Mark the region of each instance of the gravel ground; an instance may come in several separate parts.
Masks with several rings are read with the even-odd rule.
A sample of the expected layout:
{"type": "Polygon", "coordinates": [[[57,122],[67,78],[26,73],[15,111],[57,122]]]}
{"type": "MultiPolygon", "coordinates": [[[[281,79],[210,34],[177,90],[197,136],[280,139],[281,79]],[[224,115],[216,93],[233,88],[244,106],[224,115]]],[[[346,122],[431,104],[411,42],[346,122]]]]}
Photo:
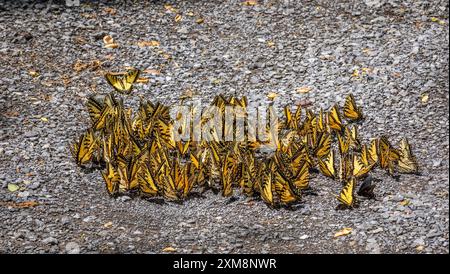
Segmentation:
{"type": "Polygon", "coordinates": [[[166,246],[182,253],[449,253],[449,108],[448,54],[449,50],[448,1],[349,1],[333,4],[329,1],[262,1],[256,6],[245,6],[239,1],[123,1],[100,1],[71,8],[57,2],[0,1],[0,207],[0,253],[161,253],[166,246]],[[336,201],[329,193],[339,191],[339,184],[319,176],[310,183],[317,190],[318,196],[305,196],[304,204],[296,210],[271,210],[259,201],[249,201],[243,196],[233,203],[208,191],[203,198],[193,198],[181,204],[151,202],[141,199],[131,199],[125,196],[115,199],[108,196],[99,173],[78,169],[71,157],[66,144],[84,129],[89,120],[83,104],[89,94],[108,92],[109,88],[99,72],[91,63],[100,59],[104,70],[122,70],[126,65],[161,70],[160,75],[150,75],[150,83],[137,88],[137,93],[147,98],[172,104],[185,89],[195,90],[202,99],[209,100],[218,93],[246,95],[252,100],[265,101],[267,92],[276,91],[280,96],[275,100],[281,104],[304,100],[312,101],[314,109],[331,107],[334,102],[342,103],[346,94],[352,92],[368,117],[359,130],[364,140],[386,133],[395,144],[404,136],[408,137],[422,168],[422,176],[404,175],[397,181],[378,170],[372,175],[381,180],[376,190],[378,201],[362,200],[359,209],[335,211],[336,201]],[[102,36],[111,34],[119,45],[116,49],[103,48],[102,36]],[[36,200],[40,205],[30,208],[14,208],[5,204],[36,200]],[[136,46],[141,40],[158,40],[160,48],[136,46]],[[168,2],[184,16],[178,23],[174,19],[176,14],[163,7],[168,2]],[[345,227],[353,228],[352,234],[334,239],[334,234],[345,227]],[[73,69],[76,62],[92,66],[78,72],[73,69]],[[11,183],[18,184],[22,189],[11,193],[6,186],[11,183]],[[312,87],[310,93],[297,93],[296,88],[312,87]],[[39,77],[33,77],[31,71],[39,72],[39,77]],[[167,60],[158,50],[170,55],[167,60]],[[204,18],[203,24],[195,21],[204,18]]]}

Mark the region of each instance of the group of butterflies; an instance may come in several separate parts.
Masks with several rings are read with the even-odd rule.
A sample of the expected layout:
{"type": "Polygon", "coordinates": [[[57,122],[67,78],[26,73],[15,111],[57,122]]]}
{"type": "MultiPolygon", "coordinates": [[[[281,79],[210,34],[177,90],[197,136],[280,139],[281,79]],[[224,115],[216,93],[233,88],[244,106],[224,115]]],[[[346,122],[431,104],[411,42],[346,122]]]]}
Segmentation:
{"type": "MultiPolygon", "coordinates": [[[[198,189],[202,193],[209,188],[229,198],[238,187],[247,196],[258,197],[271,207],[290,206],[300,201],[303,195],[313,192],[309,178],[318,173],[341,182],[343,187],[336,197],[339,202],[338,208],[352,208],[357,205],[355,191],[359,182],[358,195],[374,199],[374,184],[369,180],[364,180],[375,167],[387,170],[390,175],[397,173],[419,173],[418,163],[406,138],[401,140],[399,148],[395,148],[384,135],[365,144],[358,138],[357,124],[364,118],[361,108],[357,106],[353,95],[347,95],[342,111],[337,104],[326,112],[321,109],[317,114],[298,105],[294,111],[288,106],[284,106],[284,117],[275,130],[278,137],[264,142],[247,138],[243,141],[224,141],[223,135],[235,130],[233,124],[219,128],[212,127],[207,133],[212,135],[199,141],[187,140],[174,140],[174,121],[171,117],[169,106],[142,100],[136,113],[124,107],[123,100],[115,98],[114,93],[104,95],[91,96],[86,103],[92,125],[70,147],[77,164],[83,166],[95,164],[103,168],[102,174],[108,192],[113,196],[125,193],[136,193],[146,197],[161,196],[170,201],[181,201],[198,189]],[[274,143],[274,150],[268,154],[260,153],[260,147],[269,142],[274,143]]],[[[106,74],[107,81],[118,93],[129,94],[140,70],[132,70],[122,76],[106,74]]],[[[223,119],[226,107],[237,107],[246,110],[248,105],[246,97],[239,98],[220,95],[215,98],[210,106],[219,109],[223,119]]],[[[185,122],[176,131],[183,132],[194,124],[185,122]]],[[[200,125],[204,126],[212,120],[202,116],[200,125]]],[[[267,123],[267,136],[273,136],[267,123]]],[[[250,135],[245,129],[244,136],[250,135]]]]}

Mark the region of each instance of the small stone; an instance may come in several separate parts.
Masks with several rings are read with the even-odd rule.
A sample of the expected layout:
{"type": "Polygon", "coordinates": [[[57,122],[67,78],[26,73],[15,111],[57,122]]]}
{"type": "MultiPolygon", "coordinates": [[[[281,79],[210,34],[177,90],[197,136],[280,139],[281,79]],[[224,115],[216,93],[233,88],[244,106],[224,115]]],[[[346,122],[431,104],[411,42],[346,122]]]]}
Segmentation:
{"type": "Polygon", "coordinates": [[[433,159],[432,162],[432,167],[439,167],[441,164],[442,160],[440,159],[433,159]]]}
{"type": "Polygon", "coordinates": [[[369,231],[369,233],[374,234],[380,233],[380,232],[384,231],[383,228],[380,227],[371,231],[369,231]]]}
{"type": "Polygon", "coordinates": [[[183,27],[179,29],[178,30],[177,32],[181,34],[188,34],[189,32],[189,30],[185,27],[183,27]]]}
{"type": "Polygon", "coordinates": [[[130,200],[132,199],[128,196],[124,195],[125,196],[120,196],[117,200],[121,202],[125,202],[129,200],[130,200]]]}
{"type": "Polygon", "coordinates": [[[39,188],[40,184],[39,182],[35,182],[31,183],[28,187],[28,189],[34,190],[38,188],[39,188]]]}
{"type": "Polygon", "coordinates": [[[19,192],[18,195],[18,197],[23,198],[27,198],[30,194],[30,192],[28,191],[22,191],[24,192],[19,192]]]}
{"type": "Polygon", "coordinates": [[[74,242],[70,242],[66,244],[65,249],[68,255],[69,254],[79,254],[80,252],[80,247],[78,243],[74,242]]]}
{"type": "Polygon", "coordinates": [[[96,217],[94,216],[89,216],[85,218],[84,217],[83,222],[90,222],[96,219],[96,217]]]}
{"type": "Polygon", "coordinates": [[[41,241],[45,244],[55,245],[58,244],[58,240],[56,238],[52,237],[49,237],[41,241]]]}
{"type": "Polygon", "coordinates": [[[301,240],[305,240],[305,239],[309,238],[309,236],[305,234],[299,237],[301,240]]]}

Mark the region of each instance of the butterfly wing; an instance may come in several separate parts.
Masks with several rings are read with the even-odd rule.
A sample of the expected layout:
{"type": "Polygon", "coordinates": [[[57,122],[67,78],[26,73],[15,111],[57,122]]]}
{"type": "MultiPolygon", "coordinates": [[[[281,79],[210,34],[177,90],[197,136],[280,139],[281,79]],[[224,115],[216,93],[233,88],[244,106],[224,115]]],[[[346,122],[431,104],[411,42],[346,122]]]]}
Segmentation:
{"type": "Polygon", "coordinates": [[[363,118],[362,112],[360,108],[357,107],[355,100],[352,94],[349,94],[346,98],[344,106],[344,117],[348,119],[353,121],[357,121],[363,118]]]}

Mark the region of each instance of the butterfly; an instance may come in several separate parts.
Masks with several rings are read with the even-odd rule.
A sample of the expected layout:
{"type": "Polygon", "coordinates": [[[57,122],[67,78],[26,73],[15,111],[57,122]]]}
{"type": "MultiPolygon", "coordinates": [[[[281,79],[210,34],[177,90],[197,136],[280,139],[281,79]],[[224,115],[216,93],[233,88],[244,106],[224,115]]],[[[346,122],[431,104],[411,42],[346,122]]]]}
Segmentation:
{"type": "Polygon", "coordinates": [[[312,146],[314,147],[313,152],[313,154],[319,158],[326,156],[329,152],[331,148],[331,135],[325,132],[317,132],[317,130],[314,130],[314,134],[317,134],[316,141],[316,143],[312,146]]]}
{"type": "Polygon", "coordinates": [[[418,164],[416,159],[414,155],[412,154],[410,145],[406,137],[401,140],[400,147],[400,157],[398,160],[398,164],[397,162],[399,172],[404,173],[410,173],[417,174],[419,171],[418,164]]]}
{"type": "Polygon", "coordinates": [[[140,193],[144,196],[151,197],[155,196],[158,194],[159,190],[156,184],[154,175],[152,174],[151,167],[146,164],[141,167],[141,170],[138,175],[138,181],[140,193]]]}
{"type": "Polygon", "coordinates": [[[328,124],[330,128],[335,130],[339,132],[341,132],[343,128],[342,121],[342,120],[339,113],[338,106],[336,105],[334,105],[331,109],[328,114],[328,124]]]}
{"type": "Polygon", "coordinates": [[[374,184],[372,184],[373,179],[371,175],[370,175],[366,177],[363,182],[360,186],[357,192],[358,195],[361,196],[366,197],[370,199],[374,199],[375,198],[374,189],[376,185],[374,184]]]}
{"type": "Polygon", "coordinates": [[[92,160],[93,155],[98,147],[99,143],[98,139],[96,138],[92,129],[90,129],[85,133],[81,135],[78,141],[70,145],[70,150],[72,155],[75,159],[78,166],[80,166],[92,160]]]}
{"type": "Polygon", "coordinates": [[[344,136],[339,133],[339,132],[337,133],[338,145],[339,151],[341,155],[347,155],[348,151],[349,153],[350,145],[350,140],[344,136]]]}
{"type": "Polygon", "coordinates": [[[394,163],[395,163],[399,160],[400,156],[401,156],[399,151],[393,147],[385,136],[382,136],[379,140],[379,153],[380,167],[384,169],[388,169],[389,174],[393,174],[394,168],[394,163]]]}
{"type": "Polygon", "coordinates": [[[267,204],[272,207],[274,206],[272,178],[272,173],[270,172],[264,171],[261,176],[259,185],[260,189],[260,194],[263,201],[267,204]]]}
{"type": "Polygon", "coordinates": [[[118,171],[120,178],[119,191],[126,191],[135,189],[139,186],[138,175],[139,171],[141,167],[138,159],[135,157],[126,158],[119,155],[117,158],[118,167],[118,171]]]}
{"type": "Polygon", "coordinates": [[[306,162],[303,162],[302,165],[294,179],[293,183],[296,189],[302,190],[303,189],[307,189],[309,186],[309,170],[308,166],[306,162]]]}
{"type": "Polygon", "coordinates": [[[125,94],[130,94],[132,90],[133,86],[133,83],[135,83],[139,76],[140,72],[140,70],[134,68],[129,70],[128,70],[126,74],[122,75],[118,75],[113,73],[107,73],[106,72],[105,77],[107,81],[114,89],[120,93],[125,94]]]}
{"type": "Polygon", "coordinates": [[[352,176],[353,170],[352,161],[353,159],[351,155],[349,154],[345,154],[347,155],[340,155],[339,172],[339,180],[344,183],[352,176]]]}
{"type": "Polygon", "coordinates": [[[104,179],[107,190],[110,195],[114,195],[117,193],[120,180],[120,178],[119,174],[117,170],[111,163],[107,162],[106,169],[107,170],[101,173],[103,178],[104,179]]]}
{"type": "Polygon", "coordinates": [[[346,208],[350,208],[354,207],[355,201],[354,193],[354,189],[356,184],[356,180],[353,176],[345,185],[338,196],[336,196],[338,200],[341,204],[340,203],[340,207],[346,208]]]}
{"type": "Polygon", "coordinates": [[[363,116],[362,111],[360,107],[357,107],[355,100],[352,94],[349,94],[346,98],[343,111],[344,115],[344,117],[348,119],[353,121],[357,121],[363,119],[363,116]]]}
{"type": "Polygon", "coordinates": [[[360,160],[362,159],[355,154],[353,156],[353,176],[356,176],[354,177],[359,178],[365,176],[373,167],[375,163],[370,164],[366,165],[360,160]]]}
{"type": "Polygon", "coordinates": [[[101,115],[103,109],[105,105],[103,101],[104,100],[100,100],[99,96],[90,96],[88,99],[87,103],[86,101],[86,106],[90,117],[93,123],[94,123],[98,120],[101,115]]]}
{"type": "Polygon", "coordinates": [[[232,191],[233,170],[235,167],[234,158],[232,157],[230,152],[228,152],[223,159],[223,161],[220,176],[221,174],[222,188],[222,193],[224,197],[228,197],[228,196],[232,195],[233,189],[232,191]]]}
{"type": "Polygon", "coordinates": [[[280,171],[276,171],[275,173],[274,184],[276,193],[279,195],[281,203],[284,205],[289,205],[296,201],[297,201],[297,197],[294,192],[290,185],[288,180],[280,171]]]}
{"type": "Polygon", "coordinates": [[[335,178],[334,156],[334,151],[332,150],[331,149],[328,155],[324,160],[320,158],[318,159],[319,167],[320,172],[324,175],[333,179],[335,178]]]}

